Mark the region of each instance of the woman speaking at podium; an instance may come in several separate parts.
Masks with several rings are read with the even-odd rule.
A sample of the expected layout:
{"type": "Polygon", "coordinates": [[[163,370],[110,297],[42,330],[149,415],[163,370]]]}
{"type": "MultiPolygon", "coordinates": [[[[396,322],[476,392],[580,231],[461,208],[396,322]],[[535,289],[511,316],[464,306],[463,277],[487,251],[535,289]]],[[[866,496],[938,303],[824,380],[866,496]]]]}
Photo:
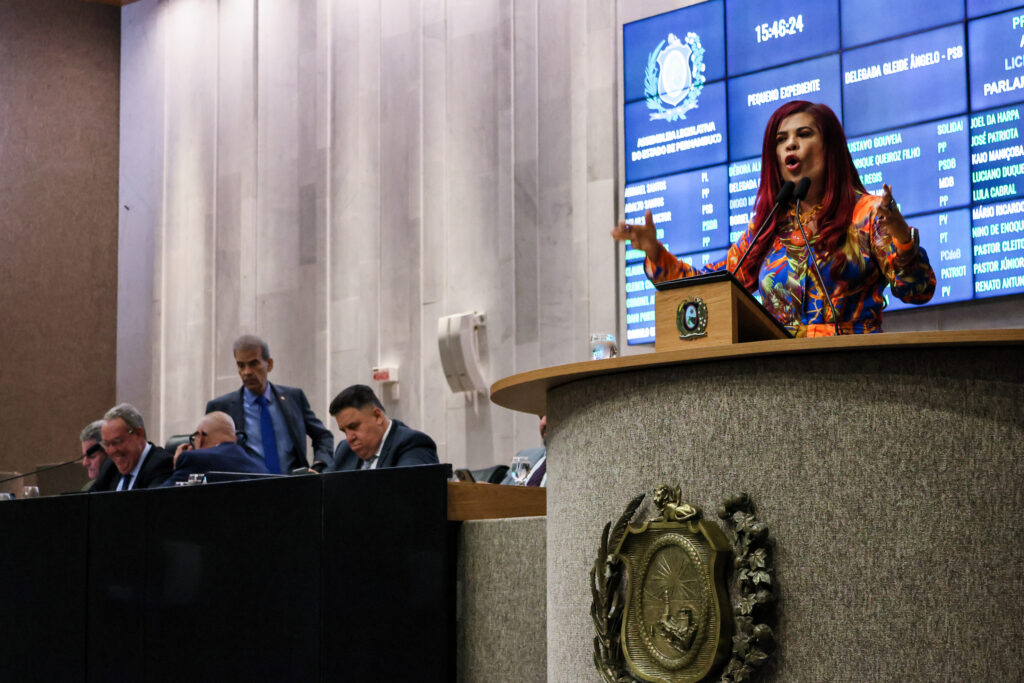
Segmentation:
{"type": "Polygon", "coordinates": [[[893,295],[907,303],[927,303],[935,290],[936,278],[915,229],[909,228],[885,184],[881,198],[867,194],[853,163],[842,126],[829,106],[803,101],[789,101],[776,110],[767,125],[763,142],[760,186],[757,193],[754,218],[740,239],[730,247],[726,261],[709,265],[699,271],[673,256],[659,241],[650,210],[643,225],[620,223],[611,233],[616,240],[630,240],[634,248],[646,252],[645,271],[654,283],[728,268],[749,292],[760,291],[764,307],[796,336],[827,336],[837,334],[882,332],[883,289],[889,284],[893,295]],[[798,198],[804,189],[807,194],[799,204],[789,202],[795,183],[798,198]]]}

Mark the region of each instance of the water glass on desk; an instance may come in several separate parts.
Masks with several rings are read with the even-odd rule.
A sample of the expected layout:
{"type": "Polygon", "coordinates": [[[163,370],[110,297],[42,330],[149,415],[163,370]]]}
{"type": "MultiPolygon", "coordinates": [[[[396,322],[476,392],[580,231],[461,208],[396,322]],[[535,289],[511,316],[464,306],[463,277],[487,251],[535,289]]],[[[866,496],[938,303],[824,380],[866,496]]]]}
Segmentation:
{"type": "Polygon", "coordinates": [[[590,337],[590,354],[592,360],[598,360],[617,357],[619,353],[615,335],[608,333],[593,333],[590,337]]]}
{"type": "Polygon", "coordinates": [[[23,498],[38,498],[40,495],[39,486],[24,486],[23,491],[23,498]]]}
{"type": "Polygon", "coordinates": [[[509,472],[513,479],[515,485],[520,486],[525,486],[529,477],[531,469],[531,464],[528,457],[518,454],[513,457],[509,472]]]}

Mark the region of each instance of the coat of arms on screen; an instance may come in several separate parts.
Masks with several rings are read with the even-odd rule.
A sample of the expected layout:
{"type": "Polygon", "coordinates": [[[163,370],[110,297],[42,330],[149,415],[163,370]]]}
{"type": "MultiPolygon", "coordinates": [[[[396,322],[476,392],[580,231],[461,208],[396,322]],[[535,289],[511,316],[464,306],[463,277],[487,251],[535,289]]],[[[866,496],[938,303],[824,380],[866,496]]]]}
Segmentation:
{"type": "Polygon", "coordinates": [[[685,114],[696,106],[705,81],[703,57],[705,51],[696,33],[688,32],[683,43],[671,32],[666,40],[662,40],[649,55],[645,76],[645,95],[648,108],[652,110],[650,121],[661,119],[670,122],[685,118],[685,114]]]}
{"type": "Polygon", "coordinates": [[[664,485],[634,498],[613,528],[610,522],[604,528],[599,555],[590,574],[592,595],[591,615],[596,629],[594,663],[607,683],[657,682],[662,683],[696,683],[721,671],[721,681],[746,681],[767,659],[774,641],[771,628],[763,622],[773,601],[772,571],[768,563],[767,528],[754,517],[752,505],[745,493],[727,500],[717,512],[731,527],[736,540],[731,544],[720,526],[702,518],[701,509],[681,502],[680,488],[664,485]],[[730,608],[727,586],[730,552],[733,556],[734,603],[730,608]]]}

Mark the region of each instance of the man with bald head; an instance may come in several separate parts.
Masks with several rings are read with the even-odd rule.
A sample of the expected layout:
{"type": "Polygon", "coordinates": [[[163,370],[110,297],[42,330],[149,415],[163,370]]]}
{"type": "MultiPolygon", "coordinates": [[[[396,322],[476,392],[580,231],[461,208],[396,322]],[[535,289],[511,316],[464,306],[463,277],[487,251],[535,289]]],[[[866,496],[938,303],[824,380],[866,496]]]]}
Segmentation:
{"type": "Polygon", "coordinates": [[[262,458],[247,451],[237,444],[237,438],[233,419],[225,412],[215,411],[204,416],[200,421],[194,433],[190,435],[189,442],[179,446],[174,455],[174,474],[164,482],[163,486],[174,486],[176,482],[185,482],[193,473],[204,474],[211,471],[224,472],[258,473],[267,474],[268,470],[262,458]]]}

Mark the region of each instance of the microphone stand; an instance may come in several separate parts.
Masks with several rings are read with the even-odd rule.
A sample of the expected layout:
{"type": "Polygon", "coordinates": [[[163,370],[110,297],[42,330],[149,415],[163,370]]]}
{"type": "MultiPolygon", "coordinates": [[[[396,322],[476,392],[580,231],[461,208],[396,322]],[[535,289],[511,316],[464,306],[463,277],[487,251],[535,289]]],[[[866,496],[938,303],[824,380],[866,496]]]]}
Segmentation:
{"type": "MultiPolygon", "coordinates": [[[[841,329],[839,325],[837,313],[830,295],[825,287],[825,283],[818,265],[812,248],[802,224],[800,216],[800,208],[801,200],[806,194],[806,188],[802,194],[798,189],[796,194],[795,209],[795,215],[794,219],[802,237],[803,237],[809,260],[821,284],[823,292],[832,314],[835,332],[837,337],[842,334],[841,329]]],[[[806,303],[806,291],[804,299],[806,303]]]]}
{"type": "Polygon", "coordinates": [[[776,201],[768,215],[764,220],[738,262],[731,272],[734,277],[765,229],[770,223],[774,214],[781,205],[788,202],[793,194],[794,189],[794,185],[792,181],[786,181],[781,188],[777,196],[776,201]]]}
{"type": "Polygon", "coordinates": [[[14,476],[3,479],[0,479],[0,484],[1,484],[31,475],[55,469],[76,463],[82,460],[82,456],[77,457],[64,463],[62,463],[38,468],[31,472],[22,473],[14,476]]]}

